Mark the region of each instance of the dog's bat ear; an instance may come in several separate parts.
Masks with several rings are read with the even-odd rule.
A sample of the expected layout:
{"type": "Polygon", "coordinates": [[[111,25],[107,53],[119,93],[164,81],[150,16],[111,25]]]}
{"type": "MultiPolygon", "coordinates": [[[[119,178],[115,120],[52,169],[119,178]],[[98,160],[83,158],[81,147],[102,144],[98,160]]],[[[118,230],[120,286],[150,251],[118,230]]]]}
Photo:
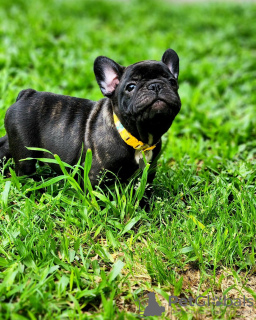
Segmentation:
{"type": "Polygon", "coordinates": [[[166,64],[169,69],[176,79],[178,79],[179,71],[179,58],[177,54],[174,50],[170,49],[169,49],[167,50],[166,50],[162,57],[162,62],[166,64]]]}
{"type": "Polygon", "coordinates": [[[125,68],[118,64],[114,61],[108,58],[103,56],[98,56],[100,57],[97,57],[94,63],[94,71],[96,78],[97,81],[104,96],[111,97],[113,94],[119,82],[125,68]]]}

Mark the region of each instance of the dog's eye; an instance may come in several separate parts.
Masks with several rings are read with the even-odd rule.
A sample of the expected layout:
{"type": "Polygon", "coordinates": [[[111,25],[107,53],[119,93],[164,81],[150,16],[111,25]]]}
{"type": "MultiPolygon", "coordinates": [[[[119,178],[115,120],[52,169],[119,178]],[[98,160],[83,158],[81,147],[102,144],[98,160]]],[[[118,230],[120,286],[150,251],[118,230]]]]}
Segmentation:
{"type": "Polygon", "coordinates": [[[177,81],[175,79],[171,78],[170,80],[169,78],[169,83],[172,85],[170,86],[177,87],[177,81]]]}
{"type": "Polygon", "coordinates": [[[133,91],[135,89],[136,85],[137,84],[129,84],[126,86],[126,90],[129,92],[133,91]]]}

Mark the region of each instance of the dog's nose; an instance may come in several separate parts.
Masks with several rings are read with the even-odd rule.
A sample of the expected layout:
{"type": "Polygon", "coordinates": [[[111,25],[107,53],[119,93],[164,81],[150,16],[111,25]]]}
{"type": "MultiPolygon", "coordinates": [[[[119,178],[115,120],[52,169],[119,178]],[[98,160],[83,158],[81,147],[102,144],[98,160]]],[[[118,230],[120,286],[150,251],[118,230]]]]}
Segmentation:
{"type": "Polygon", "coordinates": [[[156,82],[157,83],[152,83],[148,85],[148,89],[154,91],[158,93],[162,88],[162,85],[160,83],[156,82]]]}

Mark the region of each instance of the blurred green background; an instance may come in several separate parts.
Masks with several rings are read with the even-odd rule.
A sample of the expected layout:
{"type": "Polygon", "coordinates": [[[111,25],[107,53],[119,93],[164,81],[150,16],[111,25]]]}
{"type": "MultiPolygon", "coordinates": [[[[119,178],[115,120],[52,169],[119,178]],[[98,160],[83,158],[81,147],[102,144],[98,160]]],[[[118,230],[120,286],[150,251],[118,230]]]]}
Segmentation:
{"type": "Polygon", "coordinates": [[[211,139],[219,144],[234,144],[233,152],[224,155],[230,157],[239,150],[234,147],[249,141],[254,142],[256,133],[255,112],[256,61],[255,56],[256,41],[255,30],[255,5],[248,3],[239,4],[230,2],[226,3],[180,3],[168,1],[137,0],[117,1],[80,0],[76,1],[10,1],[2,0],[0,7],[0,88],[1,92],[0,109],[0,133],[4,133],[3,120],[6,109],[12,104],[21,89],[32,87],[36,90],[67,94],[96,100],[102,97],[93,75],[93,61],[99,55],[105,55],[124,65],[147,59],[160,59],[166,48],[173,48],[180,55],[180,94],[182,102],[182,109],[173,126],[174,135],[185,135],[197,139],[211,139]]]}
{"type": "MultiPolygon", "coordinates": [[[[84,207],[74,190],[68,183],[49,185],[44,194],[32,189],[38,182],[28,178],[0,177],[0,188],[5,191],[0,198],[2,209],[0,213],[0,295],[0,317],[7,320],[11,314],[14,319],[53,319],[52,314],[58,319],[94,319],[110,319],[136,319],[127,313],[138,311],[137,297],[147,290],[158,290],[165,299],[168,294],[191,295],[196,293],[213,294],[227,293],[230,287],[240,294],[242,286],[255,300],[255,262],[256,204],[255,199],[256,129],[256,5],[252,2],[182,2],[143,0],[109,1],[87,0],[50,0],[38,1],[16,0],[0,0],[0,134],[5,135],[4,116],[7,109],[15,100],[20,90],[30,88],[97,100],[102,97],[93,73],[93,62],[98,55],[106,55],[124,66],[146,59],[160,60],[166,48],[173,48],[180,57],[179,91],[182,103],[182,107],[171,128],[164,138],[167,144],[159,162],[150,212],[146,213],[139,207],[130,216],[128,195],[122,194],[122,201],[98,211],[92,206],[84,207]],[[119,210],[126,214],[119,215],[119,210]]],[[[216,316],[214,308],[208,309],[213,319],[232,319],[227,316],[216,316]]],[[[184,310],[178,310],[178,319],[192,319],[184,310]]],[[[195,308],[191,313],[199,320],[199,311],[195,308]]]]}

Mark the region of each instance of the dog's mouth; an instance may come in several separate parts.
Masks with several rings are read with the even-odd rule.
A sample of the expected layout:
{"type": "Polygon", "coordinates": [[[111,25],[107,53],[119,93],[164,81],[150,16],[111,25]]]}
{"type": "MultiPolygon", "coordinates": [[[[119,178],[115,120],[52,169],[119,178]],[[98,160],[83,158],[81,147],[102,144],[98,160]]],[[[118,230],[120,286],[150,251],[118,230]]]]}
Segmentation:
{"type": "Polygon", "coordinates": [[[169,99],[165,99],[164,97],[156,97],[153,99],[151,99],[146,102],[146,101],[141,102],[140,104],[135,106],[136,113],[137,115],[141,114],[144,119],[149,118],[147,119],[152,119],[156,117],[158,118],[169,117],[179,112],[180,107],[177,101],[169,99]]]}
{"type": "Polygon", "coordinates": [[[159,99],[158,99],[154,101],[153,102],[150,107],[150,109],[153,111],[157,111],[155,112],[159,113],[166,110],[166,107],[168,107],[168,103],[167,105],[166,101],[159,99]]]}
{"type": "Polygon", "coordinates": [[[172,105],[166,101],[167,100],[157,98],[148,106],[147,111],[149,113],[149,117],[151,118],[157,116],[161,116],[168,115],[172,114],[172,105]]]}

